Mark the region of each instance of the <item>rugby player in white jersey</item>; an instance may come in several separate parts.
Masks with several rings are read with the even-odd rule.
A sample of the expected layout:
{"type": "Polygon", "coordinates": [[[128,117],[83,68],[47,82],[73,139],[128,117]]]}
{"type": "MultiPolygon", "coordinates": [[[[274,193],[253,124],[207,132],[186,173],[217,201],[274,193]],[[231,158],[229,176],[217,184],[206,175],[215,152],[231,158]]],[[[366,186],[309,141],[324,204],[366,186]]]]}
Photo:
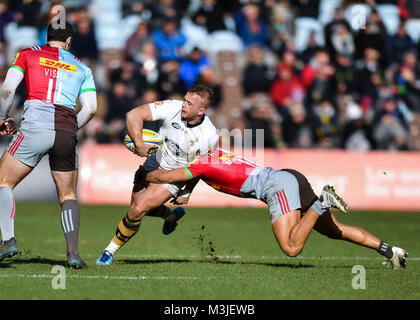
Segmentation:
{"type": "Polygon", "coordinates": [[[177,222],[185,213],[182,207],[171,210],[163,204],[172,198],[184,197],[177,203],[186,203],[190,193],[198,180],[194,180],[188,186],[184,183],[172,184],[150,184],[144,181],[144,171],[149,172],[156,169],[172,169],[184,167],[198,156],[204,155],[212,151],[219,139],[216,129],[205,113],[212,98],[212,91],[204,86],[198,85],[190,88],[185,95],[183,101],[175,100],[165,100],[139,106],[127,113],[126,121],[128,132],[136,146],[135,153],[142,157],[148,157],[144,164],[140,166],[135,175],[130,207],[127,213],[119,223],[113,238],[97,261],[97,265],[111,265],[117,251],[135,235],[139,229],[142,219],[145,215],[163,217],[165,221],[162,230],[164,234],[169,234],[176,228],[177,222]],[[159,132],[164,142],[162,147],[158,149],[156,153],[149,155],[153,146],[144,144],[142,137],[143,121],[154,121],[161,120],[162,124],[159,132]]]}

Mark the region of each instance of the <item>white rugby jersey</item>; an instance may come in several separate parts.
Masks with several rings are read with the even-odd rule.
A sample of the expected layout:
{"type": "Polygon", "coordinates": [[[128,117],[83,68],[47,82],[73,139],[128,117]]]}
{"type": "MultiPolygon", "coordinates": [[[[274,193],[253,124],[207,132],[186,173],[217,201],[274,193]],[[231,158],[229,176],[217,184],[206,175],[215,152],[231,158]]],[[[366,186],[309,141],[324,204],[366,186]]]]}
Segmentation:
{"type": "Polygon", "coordinates": [[[208,117],[205,114],[202,121],[195,125],[188,125],[187,122],[182,120],[181,115],[183,101],[177,100],[166,100],[154,102],[149,104],[152,115],[153,121],[158,120],[164,120],[159,132],[164,142],[162,146],[156,153],[156,158],[159,163],[161,168],[168,170],[185,166],[192,161],[198,156],[205,155],[217,145],[219,137],[214,126],[208,117]]]}

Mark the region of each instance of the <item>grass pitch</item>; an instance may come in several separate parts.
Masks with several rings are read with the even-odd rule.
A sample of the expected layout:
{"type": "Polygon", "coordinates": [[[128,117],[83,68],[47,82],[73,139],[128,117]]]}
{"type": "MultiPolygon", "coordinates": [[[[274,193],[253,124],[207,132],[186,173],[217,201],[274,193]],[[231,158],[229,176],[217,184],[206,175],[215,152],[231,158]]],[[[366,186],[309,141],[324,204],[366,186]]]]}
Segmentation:
{"type": "Polygon", "coordinates": [[[88,299],[207,300],[273,300],[296,299],[420,299],[420,249],[417,244],[420,236],[420,213],[398,212],[352,212],[346,216],[336,213],[336,217],[343,223],[361,226],[383,240],[406,249],[409,253],[406,270],[393,270],[382,265],[383,258],[376,252],[347,242],[328,239],[313,231],[302,253],[296,258],[289,258],[282,253],[272,233],[268,214],[265,209],[199,208],[189,208],[173,234],[166,236],[161,233],[163,220],[146,216],[137,235],[117,253],[114,265],[108,267],[96,266],[95,261],[112,238],[118,222],[126,214],[127,207],[115,206],[95,206],[81,205],[82,215],[79,237],[79,248],[82,257],[90,267],[85,270],[65,269],[66,277],[65,290],[53,289],[52,284],[55,273],[51,272],[55,265],[65,265],[65,241],[59,218],[60,209],[57,203],[17,203],[17,209],[15,230],[20,252],[17,257],[0,261],[0,299],[88,299]],[[366,271],[366,288],[357,290],[352,287],[353,278],[358,275],[351,270],[356,265],[362,265],[366,271]]]}

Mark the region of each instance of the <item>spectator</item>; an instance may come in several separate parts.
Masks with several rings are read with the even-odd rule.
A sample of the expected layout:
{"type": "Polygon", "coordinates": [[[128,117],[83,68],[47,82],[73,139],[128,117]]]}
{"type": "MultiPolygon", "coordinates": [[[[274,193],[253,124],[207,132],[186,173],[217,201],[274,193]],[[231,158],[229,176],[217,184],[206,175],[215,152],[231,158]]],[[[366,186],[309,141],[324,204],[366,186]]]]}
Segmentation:
{"type": "Polygon", "coordinates": [[[266,23],[260,18],[260,11],[257,5],[253,4],[247,4],[235,15],[235,19],[236,29],[238,34],[242,40],[243,44],[247,47],[253,44],[257,44],[262,46],[266,46],[268,41],[268,31],[266,23]]]}
{"type": "Polygon", "coordinates": [[[405,54],[399,71],[396,76],[396,82],[398,90],[398,93],[403,100],[407,105],[409,109],[413,112],[420,113],[420,67],[417,62],[418,60],[415,54],[411,52],[405,54]]]}
{"type": "Polygon", "coordinates": [[[304,105],[300,101],[292,104],[289,108],[290,117],[284,119],[283,124],[283,130],[284,140],[287,148],[311,148],[314,146],[314,142],[313,125],[307,116],[304,105]]]}
{"type": "Polygon", "coordinates": [[[218,108],[220,104],[222,99],[221,92],[220,80],[217,77],[215,68],[211,66],[208,66],[201,69],[201,72],[195,84],[199,84],[204,85],[212,89],[213,93],[213,97],[211,102],[210,105],[213,109],[217,109],[218,108]]]}
{"type": "Polygon", "coordinates": [[[265,53],[263,49],[258,45],[252,45],[247,51],[247,58],[246,66],[243,73],[243,87],[245,95],[250,95],[254,93],[269,93],[271,84],[275,77],[275,71],[270,68],[264,61],[265,53]]]}
{"type": "Polygon", "coordinates": [[[277,144],[275,139],[273,135],[273,130],[272,128],[274,124],[280,121],[280,119],[277,115],[271,103],[269,98],[266,96],[256,94],[252,98],[253,102],[253,106],[245,114],[249,123],[249,127],[252,131],[252,147],[257,148],[276,148],[277,144]],[[257,133],[263,132],[264,135],[263,140],[257,133]],[[261,129],[264,131],[256,131],[261,129]],[[260,143],[263,142],[263,145],[260,143]]]}
{"type": "Polygon", "coordinates": [[[340,94],[350,94],[354,95],[357,94],[356,78],[356,69],[350,56],[345,55],[337,54],[335,60],[335,71],[333,79],[334,83],[333,88],[340,94]]]}
{"type": "Polygon", "coordinates": [[[305,64],[309,63],[311,59],[315,56],[315,54],[323,49],[321,46],[319,46],[316,40],[316,34],[315,32],[311,32],[309,36],[308,44],[305,50],[301,51],[300,58],[304,64],[305,64]]]}
{"type": "Polygon", "coordinates": [[[4,44],[5,43],[4,30],[5,26],[9,23],[13,21],[13,14],[8,8],[4,2],[0,2],[0,43],[4,44]]]}
{"type": "MultiPolygon", "coordinates": [[[[168,99],[172,95],[177,93],[184,94],[186,90],[186,85],[185,81],[181,78],[180,73],[180,66],[179,61],[175,60],[171,60],[173,61],[168,61],[163,64],[159,75],[157,88],[159,96],[159,99],[168,99]]],[[[155,99],[151,102],[156,101],[155,99]]]]}
{"type": "Polygon", "coordinates": [[[330,66],[330,57],[328,53],[326,51],[322,50],[322,51],[317,52],[311,60],[304,67],[302,71],[301,76],[302,83],[306,89],[307,88],[312,84],[312,83],[316,75],[319,71],[320,69],[325,68],[330,66]]]}
{"type": "Polygon", "coordinates": [[[328,101],[325,100],[314,106],[313,112],[314,111],[315,139],[318,148],[326,149],[331,148],[335,148],[339,147],[340,139],[337,120],[335,109],[333,105],[328,101]]]}
{"type": "MultiPolygon", "coordinates": [[[[141,105],[154,102],[159,100],[159,96],[157,91],[153,89],[149,89],[145,90],[138,104],[136,105],[141,105]]],[[[150,121],[144,122],[144,128],[158,132],[161,125],[161,120],[156,120],[158,121],[150,121]]],[[[175,98],[178,100],[182,100],[183,96],[181,94],[181,97],[175,98]]],[[[175,99],[171,96],[168,96],[168,99],[175,99]]]]}
{"type": "Polygon", "coordinates": [[[409,35],[406,33],[405,24],[401,23],[399,26],[396,34],[388,37],[386,44],[386,52],[389,63],[395,65],[401,62],[403,57],[406,53],[414,50],[415,48],[414,44],[409,35]]]}
{"type": "Polygon", "coordinates": [[[123,17],[125,17],[131,15],[135,15],[139,17],[142,21],[147,21],[151,19],[152,13],[151,9],[153,6],[153,0],[123,0],[122,3],[122,13],[123,17]]]}
{"type": "Polygon", "coordinates": [[[179,73],[180,77],[184,80],[187,88],[188,89],[194,85],[200,74],[202,69],[205,67],[211,66],[211,63],[204,51],[197,47],[194,47],[191,51],[186,58],[182,59],[180,64],[179,73]]]}
{"type": "Polygon", "coordinates": [[[292,42],[293,40],[294,29],[293,14],[288,2],[282,2],[278,3],[276,2],[272,8],[269,19],[270,23],[268,27],[268,35],[270,44],[270,48],[275,52],[279,53],[285,48],[286,44],[292,42]]]}
{"type": "MultiPolygon", "coordinates": [[[[365,50],[368,48],[372,48],[379,52],[385,52],[385,39],[387,32],[380,18],[378,13],[374,10],[371,14],[367,21],[366,27],[360,30],[356,36],[355,41],[356,47],[355,58],[359,59],[363,58],[365,50]]],[[[386,57],[382,57],[381,64],[385,64],[386,57]]]]}
{"type": "Polygon", "coordinates": [[[162,26],[167,20],[171,20],[179,22],[184,15],[188,5],[188,1],[174,0],[161,0],[159,1],[152,1],[151,3],[152,17],[151,21],[154,28],[158,28],[162,26]]]}
{"type": "Polygon", "coordinates": [[[134,57],[134,75],[136,83],[136,88],[139,97],[147,88],[152,88],[156,86],[158,81],[159,73],[159,69],[160,65],[157,56],[156,47],[152,41],[145,41],[141,47],[139,52],[136,53],[134,57]]]}
{"type": "Polygon", "coordinates": [[[124,53],[127,60],[139,62],[136,58],[142,47],[144,43],[150,41],[151,37],[149,32],[149,28],[146,22],[142,21],[138,25],[136,30],[128,39],[125,46],[124,53]]]}
{"type": "Polygon", "coordinates": [[[208,34],[218,30],[227,30],[224,21],[224,13],[222,9],[216,1],[217,0],[203,0],[200,8],[196,12],[193,17],[193,20],[196,24],[204,26],[207,30],[208,34]]]}
{"type": "Polygon", "coordinates": [[[342,148],[347,150],[368,151],[372,149],[373,147],[371,132],[371,128],[364,118],[362,110],[360,106],[353,101],[349,101],[346,106],[346,121],[344,125],[342,136],[341,145],[342,148]]]}
{"type": "Polygon", "coordinates": [[[331,53],[335,52],[334,51],[332,40],[333,35],[336,34],[337,30],[343,27],[344,27],[349,31],[351,30],[350,27],[349,23],[347,21],[344,17],[340,8],[336,8],[334,12],[333,19],[333,20],[326,25],[324,29],[325,37],[325,41],[326,49],[331,53]]]}
{"type": "Polygon", "coordinates": [[[402,116],[398,109],[396,100],[392,97],[387,97],[380,101],[378,113],[373,125],[373,137],[379,150],[408,150],[409,146],[409,142],[408,133],[402,116]]]}
{"type": "Polygon", "coordinates": [[[108,108],[107,113],[105,119],[105,123],[109,124],[114,121],[125,122],[125,114],[129,111],[134,107],[134,99],[131,97],[129,95],[126,84],[122,81],[117,81],[112,85],[111,90],[108,95],[108,108]]]}
{"type": "Polygon", "coordinates": [[[339,25],[335,27],[333,32],[331,36],[331,51],[335,56],[335,54],[346,55],[352,57],[355,52],[355,45],[352,33],[351,33],[349,28],[345,25],[339,25]]]}
{"type": "Polygon", "coordinates": [[[291,0],[293,5],[297,10],[297,16],[300,17],[309,17],[315,19],[317,19],[319,14],[319,8],[320,0],[291,0]]]}
{"type": "Polygon", "coordinates": [[[183,54],[182,50],[182,46],[185,44],[187,39],[183,33],[177,29],[177,25],[175,19],[166,19],[163,24],[162,28],[156,29],[153,33],[153,39],[155,44],[158,51],[158,58],[163,61],[174,60],[180,60],[183,54]]]}
{"type": "Polygon", "coordinates": [[[278,72],[279,74],[278,79],[274,81],[271,87],[270,94],[272,99],[276,105],[279,112],[283,117],[288,113],[289,107],[292,103],[297,102],[303,102],[305,94],[305,90],[299,78],[295,75],[293,75],[292,71],[288,66],[283,66],[278,72]]]}
{"type": "Polygon", "coordinates": [[[367,47],[365,50],[364,55],[364,59],[356,63],[356,78],[357,90],[360,96],[364,98],[363,105],[363,109],[364,113],[372,104],[375,104],[378,97],[378,89],[383,81],[384,73],[379,61],[380,59],[380,53],[376,49],[367,47]]]}
{"type": "Polygon", "coordinates": [[[40,12],[41,6],[41,2],[38,0],[14,0],[9,3],[10,7],[9,7],[12,12],[15,12],[14,19],[18,24],[19,27],[24,26],[37,27],[37,22],[38,16],[40,12]]]}
{"type": "Polygon", "coordinates": [[[334,67],[330,64],[329,59],[319,65],[313,78],[310,84],[307,89],[306,102],[307,109],[310,110],[317,104],[319,104],[324,101],[328,101],[333,103],[335,98],[336,93],[334,89],[334,80],[333,78],[335,71],[334,67]]]}
{"type": "Polygon", "coordinates": [[[74,35],[72,41],[71,48],[74,52],[77,57],[81,59],[86,59],[92,61],[98,61],[99,52],[92,24],[89,18],[83,18],[77,22],[74,35]]]}
{"type": "Polygon", "coordinates": [[[304,67],[304,65],[302,61],[297,59],[296,54],[292,49],[287,49],[282,53],[281,58],[276,67],[276,72],[277,76],[279,75],[279,71],[284,67],[285,67],[291,70],[293,74],[300,77],[302,70],[304,67]]]}

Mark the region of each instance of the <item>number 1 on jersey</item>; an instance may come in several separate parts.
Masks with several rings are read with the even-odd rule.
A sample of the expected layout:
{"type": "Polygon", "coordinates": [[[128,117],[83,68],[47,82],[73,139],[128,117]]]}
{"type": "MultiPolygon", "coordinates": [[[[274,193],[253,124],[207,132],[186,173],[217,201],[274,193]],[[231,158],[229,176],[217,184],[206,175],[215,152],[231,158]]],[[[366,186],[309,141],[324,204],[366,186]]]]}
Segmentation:
{"type": "MultiPolygon", "coordinates": [[[[54,82],[54,79],[49,79],[47,95],[47,101],[50,102],[51,102],[53,86],[54,82]]],[[[55,101],[53,102],[60,103],[62,90],[63,84],[63,83],[61,80],[58,84],[58,89],[55,101]]]]}

